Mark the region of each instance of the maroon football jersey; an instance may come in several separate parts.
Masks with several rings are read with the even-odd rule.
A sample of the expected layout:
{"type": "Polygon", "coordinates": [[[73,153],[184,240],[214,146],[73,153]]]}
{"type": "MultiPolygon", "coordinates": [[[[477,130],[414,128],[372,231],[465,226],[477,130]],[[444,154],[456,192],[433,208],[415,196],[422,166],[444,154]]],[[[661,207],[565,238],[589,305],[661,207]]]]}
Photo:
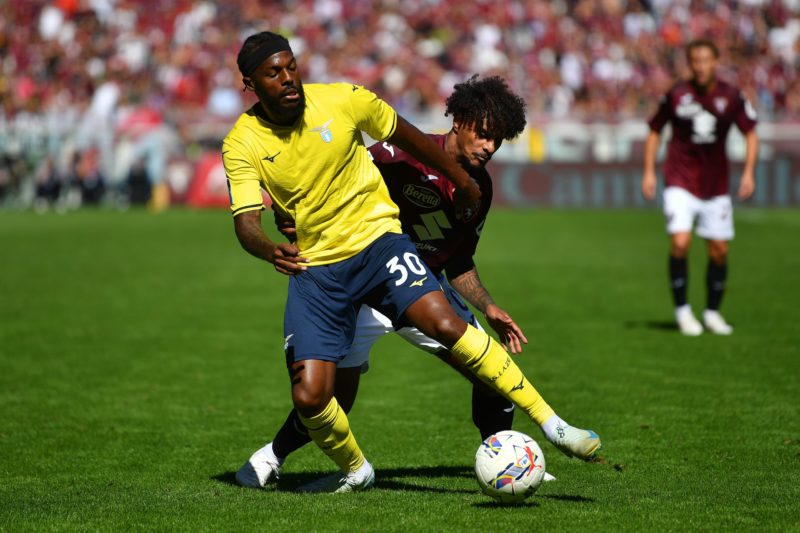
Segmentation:
{"type": "Polygon", "coordinates": [[[651,131],[660,132],[668,121],[672,126],[672,136],[669,142],[664,172],[666,186],[677,186],[685,189],[700,198],[710,198],[714,196],[729,194],[729,167],[725,147],[728,133],[733,122],[745,135],[756,126],[756,114],[751,105],[739,91],[729,84],[718,80],[709,92],[701,92],[689,81],[680,82],[664,95],[657,111],[648,123],[651,131]]]}
{"type": "MultiPolygon", "coordinates": [[[[459,271],[474,264],[472,260],[492,199],[492,183],[488,173],[484,168],[470,169],[469,173],[477,183],[482,193],[480,207],[474,212],[468,213],[463,220],[457,220],[453,197],[456,187],[450,180],[437,170],[424,165],[394,145],[385,142],[372,145],[369,150],[384,179],[393,200],[399,207],[403,231],[410,236],[422,258],[436,275],[447,269],[449,274],[456,276],[463,272],[449,271],[448,265],[459,265],[459,271]]],[[[443,149],[446,135],[429,135],[443,149]]]]}

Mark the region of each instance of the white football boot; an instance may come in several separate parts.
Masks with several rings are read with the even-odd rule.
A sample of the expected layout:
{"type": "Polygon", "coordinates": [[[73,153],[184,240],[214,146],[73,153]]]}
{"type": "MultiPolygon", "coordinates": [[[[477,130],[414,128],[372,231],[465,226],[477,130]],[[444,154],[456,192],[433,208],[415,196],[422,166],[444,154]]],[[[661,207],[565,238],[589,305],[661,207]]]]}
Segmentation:
{"type": "Polygon", "coordinates": [[[298,492],[317,493],[342,493],[364,491],[373,487],[375,483],[375,473],[373,468],[369,462],[365,460],[363,465],[356,471],[347,473],[341,471],[336,473],[316,480],[300,487],[296,489],[298,492]]]}
{"type": "Polygon", "coordinates": [[[594,431],[577,428],[564,423],[559,423],[553,436],[546,435],[547,439],[563,453],[569,457],[574,457],[586,461],[591,460],[600,450],[602,446],[600,438],[594,431]]]}
{"type": "Polygon", "coordinates": [[[678,327],[681,333],[686,336],[697,336],[701,335],[703,331],[703,327],[693,314],[689,305],[684,305],[675,309],[675,316],[678,327]]]}
{"type": "Polygon", "coordinates": [[[236,473],[235,477],[237,482],[242,486],[254,488],[263,488],[270,482],[278,479],[280,475],[280,471],[283,461],[276,456],[272,450],[272,444],[271,442],[255,452],[250,458],[236,473]]]}
{"type": "Polygon", "coordinates": [[[713,333],[719,335],[728,335],[732,334],[733,330],[732,326],[729,325],[718,311],[706,309],[703,314],[703,321],[706,328],[713,333]]]}
{"type": "Polygon", "coordinates": [[[550,482],[555,481],[558,479],[556,477],[545,471],[542,482],[550,482]]]}

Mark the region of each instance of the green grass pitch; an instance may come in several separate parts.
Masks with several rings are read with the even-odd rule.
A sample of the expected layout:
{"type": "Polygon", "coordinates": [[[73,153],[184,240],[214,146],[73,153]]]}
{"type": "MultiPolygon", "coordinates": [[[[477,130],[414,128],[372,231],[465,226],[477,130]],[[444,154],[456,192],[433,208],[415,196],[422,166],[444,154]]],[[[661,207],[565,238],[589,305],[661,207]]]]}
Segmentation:
{"type": "MultiPolygon", "coordinates": [[[[729,290],[722,308],[736,329],[732,337],[683,338],[673,329],[666,277],[667,247],[660,214],[655,209],[638,211],[497,211],[490,215],[477,258],[481,275],[499,303],[515,317],[531,342],[517,360],[559,413],[574,424],[595,429],[604,439],[604,464],[586,464],[563,457],[519,414],[514,427],[540,440],[550,471],[558,477],[521,506],[501,507],[479,493],[471,468],[479,436],[470,421],[469,385],[435,359],[391,337],[378,342],[351,419],[355,435],[377,470],[377,489],[364,494],[307,496],[291,493],[291,488],[334,469],[318,449],[308,446],[289,459],[277,491],[246,490],[232,484],[234,470],[279,427],[291,405],[282,349],[282,314],[287,280],[239,249],[227,212],[175,211],[156,216],[141,212],[83,212],[66,215],[0,214],[0,530],[468,531],[593,530],[800,530],[800,212],[739,209],[730,265],[729,290]]],[[[705,254],[698,240],[691,255],[690,294],[695,310],[703,309],[705,254]]]]}

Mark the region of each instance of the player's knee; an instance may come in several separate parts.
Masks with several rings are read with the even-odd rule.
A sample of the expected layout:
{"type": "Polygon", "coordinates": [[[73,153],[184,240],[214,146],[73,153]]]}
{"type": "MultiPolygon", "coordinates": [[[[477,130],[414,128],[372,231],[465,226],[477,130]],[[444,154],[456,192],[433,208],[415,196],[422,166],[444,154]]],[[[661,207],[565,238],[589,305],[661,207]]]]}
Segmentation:
{"type": "Polygon", "coordinates": [[[687,257],[691,243],[691,234],[682,232],[678,233],[672,234],[670,238],[670,254],[676,258],[682,259],[687,257]]]}
{"type": "Polygon", "coordinates": [[[678,241],[671,244],[670,254],[674,257],[680,259],[686,258],[688,256],[689,248],[689,242],[678,241]]]}
{"type": "Polygon", "coordinates": [[[331,395],[322,390],[312,390],[308,388],[295,387],[292,396],[294,407],[303,417],[310,417],[319,414],[327,406],[331,399],[331,395]]]}
{"type": "Polygon", "coordinates": [[[727,260],[728,250],[728,246],[726,242],[722,241],[716,241],[718,242],[709,243],[708,252],[710,260],[716,264],[720,265],[724,264],[727,260]]]}
{"type": "Polygon", "coordinates": [[[432,329],[430,336],[446,346],[452,346],[463,336],[465,328],[465,322],[454,313],[447,313],[432,320],[430,326],[432,329]]]}

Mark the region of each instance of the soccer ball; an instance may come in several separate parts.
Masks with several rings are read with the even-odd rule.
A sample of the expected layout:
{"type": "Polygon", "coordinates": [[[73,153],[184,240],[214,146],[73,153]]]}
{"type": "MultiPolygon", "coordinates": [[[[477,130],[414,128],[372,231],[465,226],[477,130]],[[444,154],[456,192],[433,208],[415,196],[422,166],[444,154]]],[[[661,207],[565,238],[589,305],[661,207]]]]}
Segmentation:
{"type": "Polygon", "coordinates": [[[532,438],[520,432],[508,430],[499,432],[489,437],[481,444],[476,453],[475,470],[477,480],[482,492],[504,503],[520,502],[534,493],[542,482],[545,471],[545,459],[540,447],[532,438]]]}

